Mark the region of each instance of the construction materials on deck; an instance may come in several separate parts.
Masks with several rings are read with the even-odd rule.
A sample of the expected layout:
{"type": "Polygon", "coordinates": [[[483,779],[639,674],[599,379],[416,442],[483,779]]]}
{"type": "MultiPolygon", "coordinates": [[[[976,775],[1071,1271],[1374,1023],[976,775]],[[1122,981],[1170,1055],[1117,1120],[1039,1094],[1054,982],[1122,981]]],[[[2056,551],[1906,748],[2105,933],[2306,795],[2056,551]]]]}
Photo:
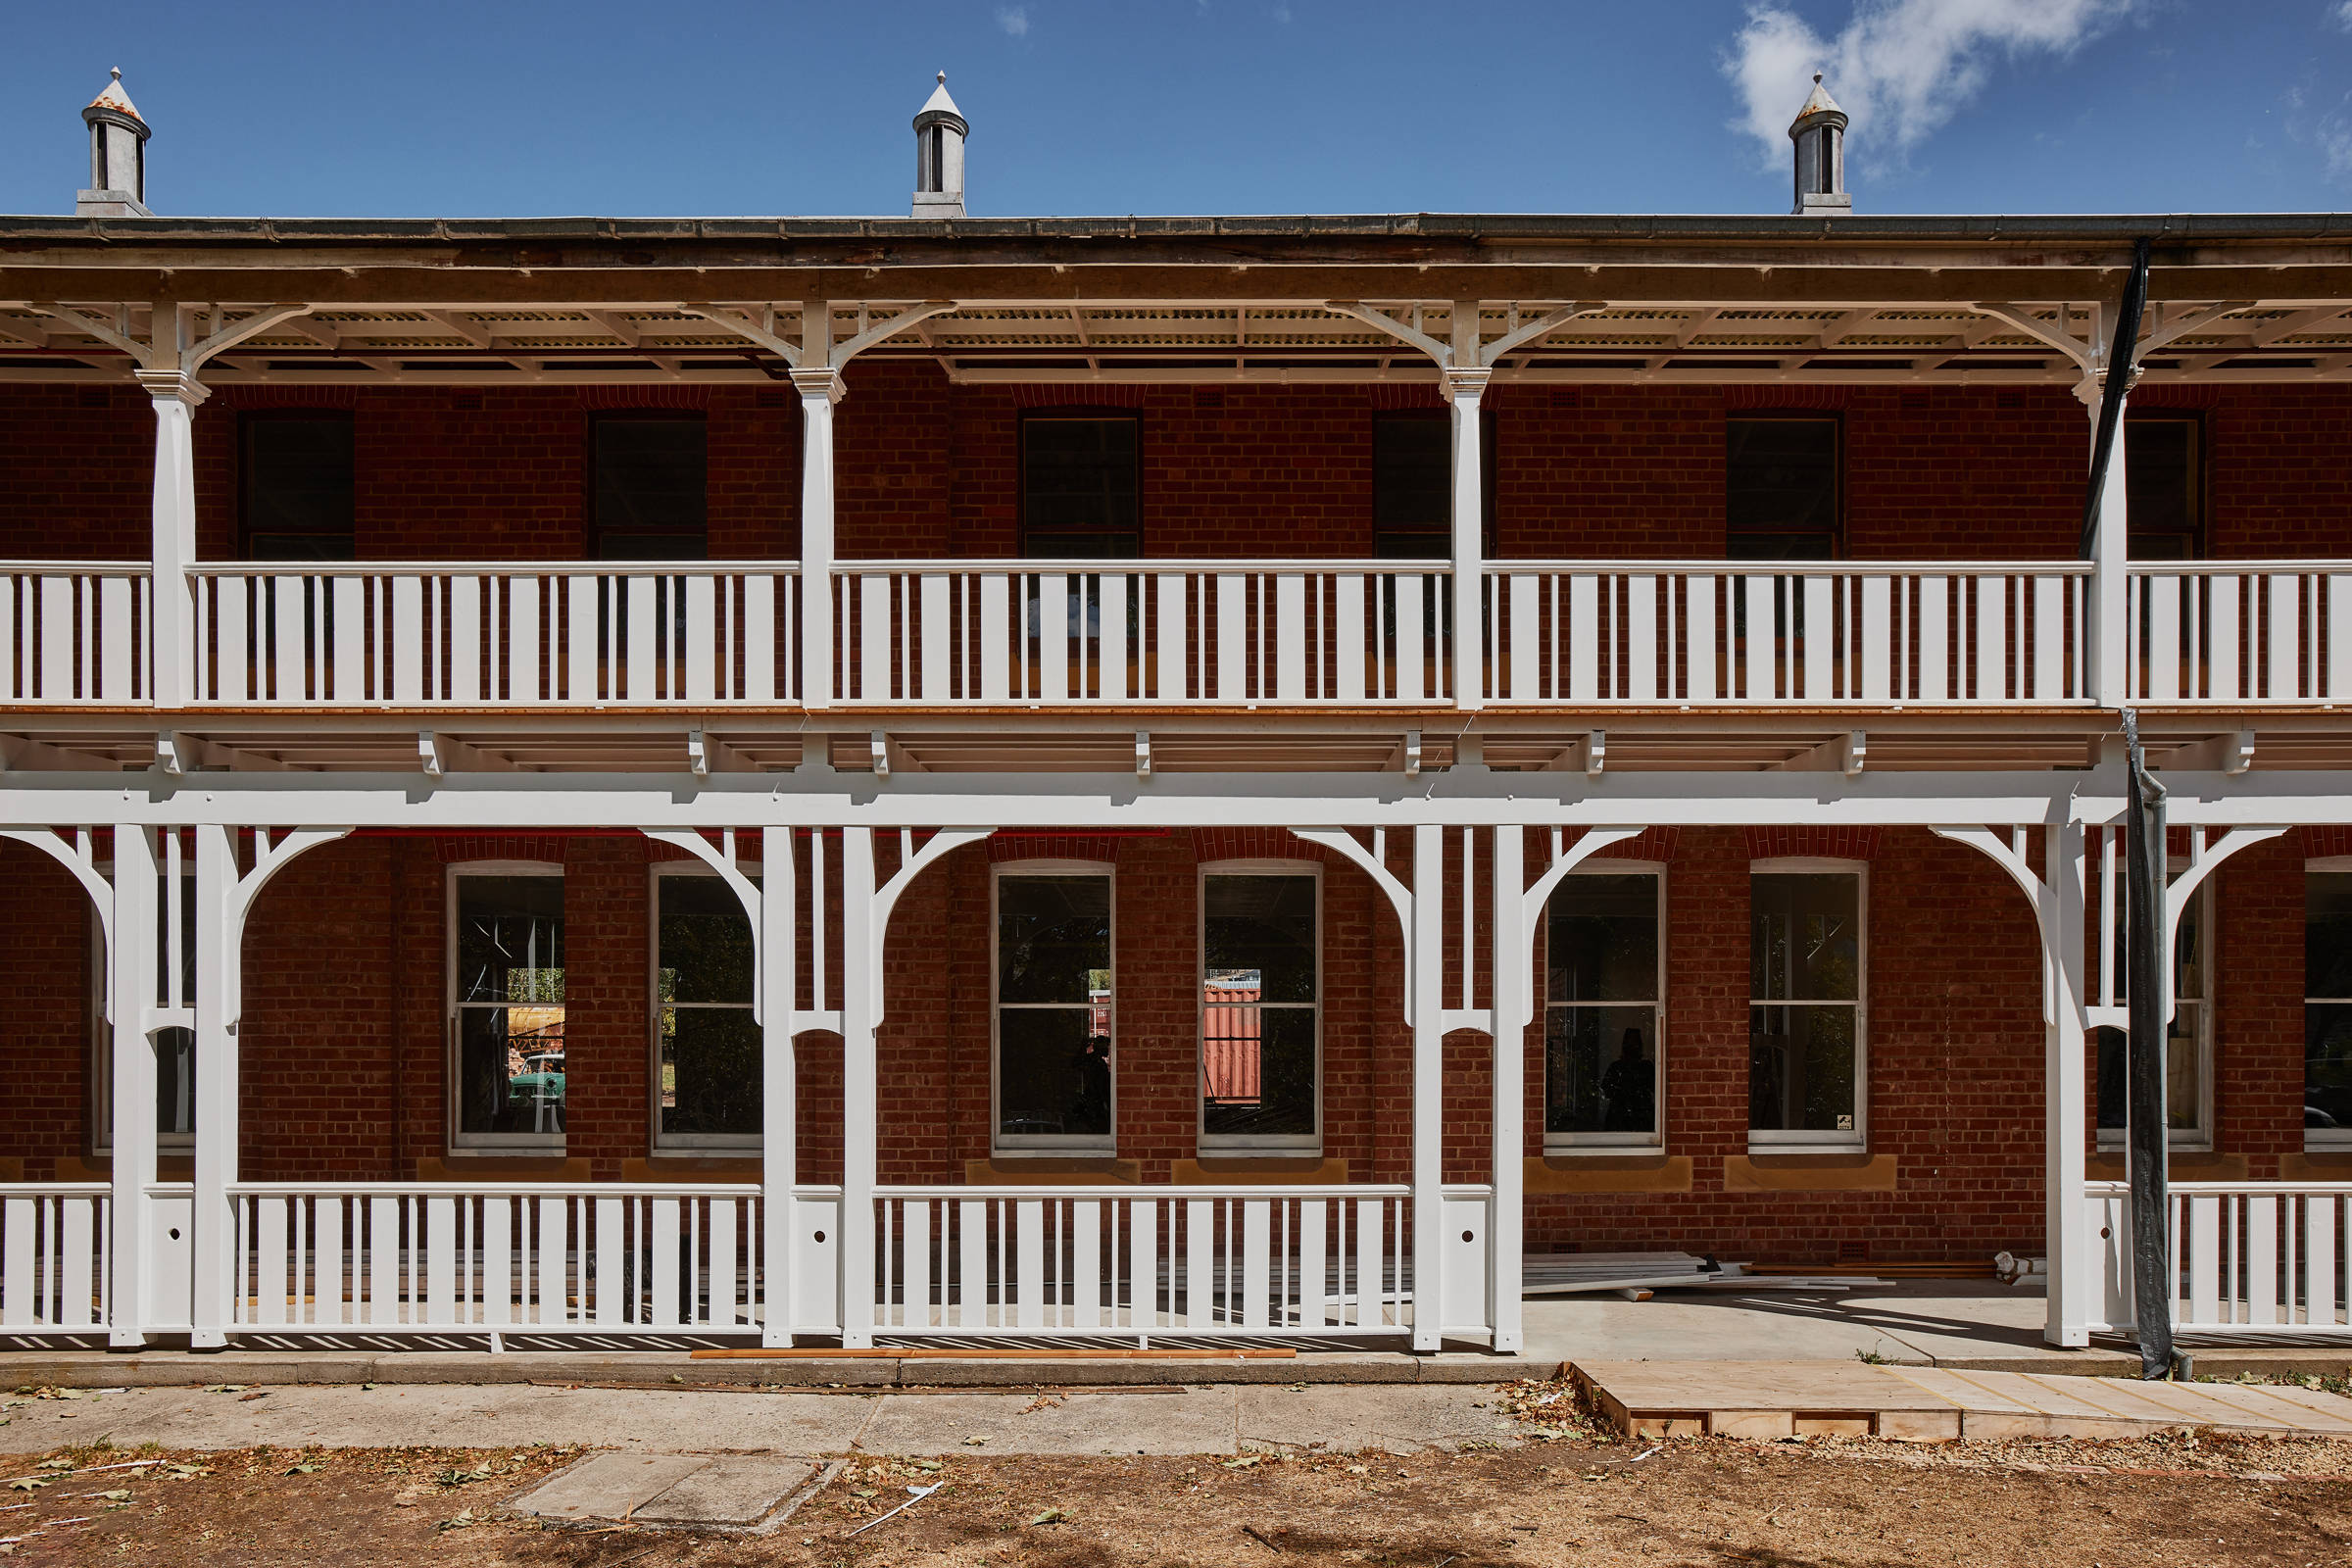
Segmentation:
{"type": "Polygon", "coordinates": [[[690,1359],[756,1359],[833,1358],[995,1360],[1023,1359],[1087,1360],[1157,1360],[1217,1361],[1295,1358],[1298,1352],[1292,1348],[883,1348],[852,1349],[797,1347],[789,1348],[708,1348],[691,1350],[690,1359]]]}
{"type": "Polygon", "coordinates": [[[1522,1295],[1528,1297],[1618,1292],[1680,1287],[1735,1276],[1740,1265],[1722,1266],[1715,1259],[1683,1252],[1577,1253],[1527,1253],[1522,1260],[1522,1295]]]}
{"type": "Polygon", "coordinates": [[[1579,1361],[1569,1374],[1617,1429],[1632,1437],[1729,1436],[1768,1439],[1840,1434],[1935,1443],[1968,1439],[2117,1439],[2186,1429],[2272,1436],[2352,1438],[2352,1399],[2300,1387],[2150,1382],[2073,1375],[2005,1373],[1840,1361],[1738,1362],[1579,1361]]]}

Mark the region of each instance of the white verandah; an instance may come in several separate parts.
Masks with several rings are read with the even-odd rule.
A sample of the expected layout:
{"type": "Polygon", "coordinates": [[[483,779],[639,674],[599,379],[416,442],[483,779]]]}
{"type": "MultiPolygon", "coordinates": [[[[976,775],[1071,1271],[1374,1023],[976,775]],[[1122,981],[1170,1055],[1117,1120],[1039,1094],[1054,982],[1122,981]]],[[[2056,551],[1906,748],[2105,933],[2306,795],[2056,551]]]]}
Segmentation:
{"type": "MultiPolygon", "coordinates": [[[[2084,1032],[2120,1018],[2119,981],[2100,970],[2120,909],[2113,866],[2121,792],[2103,768],[2057,796],[2047,775],[1902,776],[1594,777],[1580,801],[1521,798],[1531,776],[1461,767],[1404,800],[1340,794],[1329,777],[1295,776],[1274,796],[1264,780],[1175,776],[1089,807],[1065,780],[980,791],[942,775],[843,789],[833,777],[719,781],[682,796],[636,779],[454,780],[428,791],[351,776],[327,782],[207,774],[203,790],[156,791],[60,775],[8,797],[9,836],[54,855],[94,898],[105,933],[115,1078],[112,1184],[28,1183],[6,1190],[0,1236],[0,1333],[106,1335],[119,1347],[185,1333],[196,1346],[330,1334],[757,1335],[760,1342],[1055,1339],[1380,1340],[1519,1348],[1522,1045],[1535,1006],[1525,956],[1548,892],[1583,858],[1652,825],[1717,822],[1928,826],[1990,855],[2031,899],[2045,955],[2049,1340],[2071,1346],[2122,1322],[2120,1193],[2085,1181],[2084,1032]],[[876,1030],[887,1010],[879,958],[894,905],[940,857],[1002,826],[1058,826],[1074,819],[1189,826],[1276,819],[1367,872],[1399,921],[1413,1047],[1411,1180],[1339,1187],[890,1187],[876,1180],[876,1030]],[[764,1151],[758,1184],[251,1183],[237,1171],[239,974],[245,915],[267,881],[296,856],[359,826],[599,825],[619,819],[703,859],[734,889],[754,920],[765,1062],[764,1151]],[[1466,1187],[1442,1181],[1442,1041],[1464,1028],[1495,1040],[1491,1180],[1466,1187]],[[813,1029],[844,1040],[844,1166],[839,1187],[802,1184],[795,1161],[794,1041],[813,1029]],[[781,857],[757,886],[735,864],[739,833],[837,827],[841,995],[798,950],[828,872],[802,879],[781,857]],[[157,1181],[152,1035],[192,1027],[200,1062],[193,1181],[157,1181]],[[192,922],[155,899],[191,845],[197,893],[192,922]],[[91,830],[41,825],[74,818],[112,826],[113,868],[102,869],[91,830]],[[193,948],[194,995],[158,952],[193,948]],[[2043,835],[2042,865],[2028,862],[2028,830],[2043,835]],[[336,826],[270,827],[292,814],[336,826]]],[[[2253,1183],[2239,1190],[2180,1188],[2182,1324],[2342,1332],[2352,1192],[2253,1183]]],[[[2352,794],[2330,776],[2248,778],[2178,774],[2172,808],[2195,846],[2168,900],[2174,918],[2221,859],[2290,825],[2352,819],[2352,794]]]]}

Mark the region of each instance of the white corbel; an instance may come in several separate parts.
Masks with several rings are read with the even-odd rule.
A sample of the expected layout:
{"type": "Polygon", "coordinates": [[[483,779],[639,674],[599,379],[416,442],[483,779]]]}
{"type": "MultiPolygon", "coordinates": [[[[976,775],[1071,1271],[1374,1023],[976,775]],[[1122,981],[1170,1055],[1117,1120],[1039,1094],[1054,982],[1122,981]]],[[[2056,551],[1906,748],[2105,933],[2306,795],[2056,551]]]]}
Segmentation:
{"type": "Polygon", "coordinates": [[[445,760],[440,739],[436,732],[430,729],[420,729],[417,734],[417,746],[420,770],[428,777],[435,779],[443,778],[445,771],[445,760]]]}
{"type": "Polygon", "coordinates": [[[1401,771],[1406,777],[1417,777],[1421,769],[1423,759],[1422,732],[1417,728],[1406,731],[1388,759],[1386,766],[1389,770],[1401,771]]]}
{"type": "Polygon", "coordinates": [[[2231,314],[2251,308],[2255,301],[2227,301],[2200,308],[2174,306],[2183,314],[2153,327],[2137,346],[2134,357],[2139,358],[2180,338],[2195,333],[2231,314]]]}
{"type": "Polygon", "coordinates": [[[1408,1022],[1414,1018],[1414,995],[1416,968],[1413,958],[1415,925],[1413,909],[1414,892],[1386,865],[1386,831],[1374,827],[1369,849],[1346,828],[1294,828],[1295,836],[1338,854],[1366,873],[1388,900],[1398,920],[1403,953],[1401,969],[1403,1013],[1408,1022]]]}
{"type": "Polygon", "coordinates": [[[194,760],[181,736],[175,731],[164,730],[158,732],[155,741],[156,766],[169,775],[184,775],[193,764],[194,760]]]}
{"type": "MultiPolygon", "coordinates": [[[[354,829],[343,827],[282,829],[273,842],[267,827],[254,830],[255,855],[252,868],[236,876],[225,890],[221,911],[226,949],[232,954],[240,950],[249,908],[270,881],[293,859],[310,850],[349,835],[354,829]]],[[[241,964],[229,962],[219,980],[222,993],[220,1015],[229,1033],[235,1033],[241,1018],[241,964]]]]}
{"type": "MultiPolygon", "coordinates": [[[[49,856],[73,874],[93,902],[101,929],[101,963],[111,962],[114,908],[113,885],[107,876],[97,869],[93,837],[88,827],[79,827],[70,843],[59,831],[44,829],[0,829],[0,838],[23,843],[49,856]]],[[[114,1015],[114,986],[102,986],[104,1015],[110,1022],[114,1015]]]]}
{"type": "Polygon", "coordinates": [[[1139,731],[1135,732],[1135,772],[1138,777],[1150,777],[1152,772],[1152,737],[1150,731],[1139,731]]]}

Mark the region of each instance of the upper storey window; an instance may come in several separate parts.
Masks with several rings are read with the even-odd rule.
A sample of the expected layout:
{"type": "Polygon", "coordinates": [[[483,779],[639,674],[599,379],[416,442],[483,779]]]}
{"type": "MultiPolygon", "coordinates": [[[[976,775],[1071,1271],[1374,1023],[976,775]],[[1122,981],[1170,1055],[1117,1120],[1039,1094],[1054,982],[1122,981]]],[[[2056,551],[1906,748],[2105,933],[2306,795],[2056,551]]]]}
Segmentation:
{"type": "Polygon", "coordinates": [[[591,425],[592,518],[597,557],[608,560],[700,560],[708,558],[707,482],[707,426],[700,415],[629,413],[600,416],[591,425]]]}
{"type": "Polygon", "coordinates": [[[245,559],[258,561],[331,561],[353,559],[355,503],[353,419],[349,413],[258,411],[245,414],[239,421],[241,513],[245,559]]]}
{"type": "MultiPolygon", "coordinates": [[[[1412,411],[1379,415],[1374,419],[1374,554],[1382,559],[1446,559],[1451,555],[1451,419],[1443,411],[1412,411]]],[[[1494,527],[1494,425],[1491,411],[1481,415],[1483,506],[1482,528],[1491,549],[1494,527]]]]}
{"type": "Polygon", "coordinates": [[[1020,480],[1024,555],[1035,558],[1087,559],[1131,559],[1141,555],[1140,419],[1131,414],[1038,412],[1026,414],[1020,423],[1020,480]]]}
{"type": "Polygon", "coordinates": [[[1827,560],[1841,554],[1840,429],[1836,417],[1776,415],[1734,417],[1727,420],[1726,514],[1728,557],[1735,560],[1827,560]]]}
{"type": "Polygon", "coordinates": [[[2194,415],[2169,413],[2132,416],[2127,422],[2125,450],[2128,519],[2128,553],[2131,558],[2148,560],[2191,560],[2204,556],[2202,423],[2194,415]]]}

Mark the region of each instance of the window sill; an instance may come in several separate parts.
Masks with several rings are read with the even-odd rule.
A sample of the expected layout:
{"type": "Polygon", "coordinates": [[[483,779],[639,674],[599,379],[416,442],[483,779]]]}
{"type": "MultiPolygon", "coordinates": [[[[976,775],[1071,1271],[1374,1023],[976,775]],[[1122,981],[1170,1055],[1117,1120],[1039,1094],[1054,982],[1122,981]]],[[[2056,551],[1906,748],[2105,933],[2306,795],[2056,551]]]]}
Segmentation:
{"type": "Polygon", "coordinates": [[[1105,1156],[1006,1155],[1002,1153],[990,1159],[967,1159],[963,1164],[963,1183],[972,1186],[1008,1185],[1053,1185],[1059,1186],[1103,1184],[1136,1185],[1141,1182],[1141,1161],[1105,1156]]]}
{"type": "Polygon", "coordinates": [[[416,1181],[476,1181],[485,1180],[549,1181],[584,1184],[592,1179],[590,1162],[586,1156],[567,1156],[559,1151],[541,1154],[522,1154],[512,1152],[452,1150],[442,1156],[420,1155],[415,1160],[416,1181]]]}
{"type": "Polygon", "coordinates": [[[1692,1189],[1692,1158],[1654,1152],[1581,1150],[1570,1155],[1552,1152],[1524,1161],[1522,1181],[1525,1195],[1634,1194],[1690,1193],[1692,1189]]]}
{"type": "Polygon", "coordinates": [[[1170,1182],[1177,1186],[1201,1186],[1226,1184],[1307,1185],[1346,1185],[1348,1180],[1349,1162],[1344,1158],[1325,1158],[1321,1154],[1274,1151],[1231,1153],[1204,1152],[1198,1158],[1172,1160],[1170,1182]]]}
{"type": "Polygon", "coordinates": [[[1897,1188],[1898,1160],[1890,1154],[1783,1148],[1725,1157],[1723,1185],[1726,1192],[1892,1192],[1897,1188]]]}
{"type": "Polygon", "coordinates": [[[1548,1159],[1581,1159],[1598,1157],[1653,1157],[1663,1154],[1662,1145],[1656,1141],[1637,1143],[1566,1143],[1547,1140],[1544,1146],[1543,1156],[1548,1159]]]}

